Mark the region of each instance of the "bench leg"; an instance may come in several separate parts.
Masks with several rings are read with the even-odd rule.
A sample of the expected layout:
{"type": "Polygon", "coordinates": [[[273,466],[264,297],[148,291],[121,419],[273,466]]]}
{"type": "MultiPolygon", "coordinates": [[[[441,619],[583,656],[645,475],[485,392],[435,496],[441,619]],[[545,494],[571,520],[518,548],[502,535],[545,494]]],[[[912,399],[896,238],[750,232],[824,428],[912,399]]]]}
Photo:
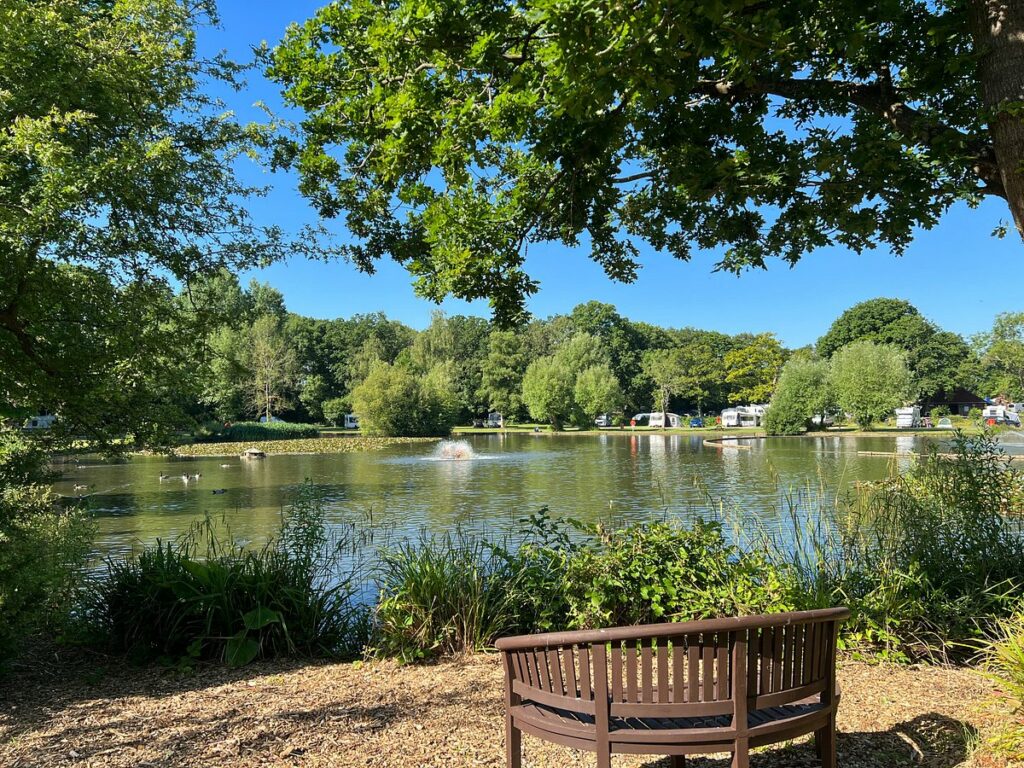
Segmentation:
{"type": "Polygon", "coordinates": [[[604,750],[599,746],[597,750],[597,768],[611,768],[611,759],[610,750],[606,748],[604,750]]]}
{"type": "Polygon", "coordinates": [[[522,762],[521,739],[521,731],[512,725],[511,718],[506,718],[506,738],[507,768],[521,768],[522,762]]]}
{"type": "Polygon", "coordinates": [[[670,757],[670,768],[685,768],[686,764],[686,759],[684,755],[674,755],[670,757]]]}
{"type": "Polygon", "coordinates": [[[836,768],[837,763],[836,746],[836,726],[834,716],[827,726],[815,732],[815,745],[816,751],[821,761],[823,768],[836,768]]]}
{"type": "Polygon", "coordinates": [[[745,738],[736,740],[734,747],[731,768],[749,768],[749,744],[748,739],[745,738]]]}

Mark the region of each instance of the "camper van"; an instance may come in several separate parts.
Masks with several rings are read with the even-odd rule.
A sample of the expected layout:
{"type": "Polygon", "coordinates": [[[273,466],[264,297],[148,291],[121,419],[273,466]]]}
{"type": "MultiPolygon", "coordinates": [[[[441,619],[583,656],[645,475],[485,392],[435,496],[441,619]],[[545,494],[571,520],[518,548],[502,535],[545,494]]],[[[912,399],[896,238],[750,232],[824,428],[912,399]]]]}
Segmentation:
{"type": "Polygon", "coordinates": [[[1004,424],[1019,427],[1021,426],[1021,420],[1018,413],[1003,405],[989,405],[984,408],[982,412],[982,418],[984,423],[997,425],[1004,424]]]}
{"type": "Polygon", "coordinates": [[[920,407],[915,405],[895,409],[896,423],[896,428],[904,429],[917,428],[921,426],[921,411],[920,407]]]}
{"type": "Polygon", "coordinates": [[[722,411],[721,414],[721,425],[723,428],[740,427],[740,415],[738,409],[734,408],[730,408],[722,411]]]}
{"type": "Polygon", "coordinates": [[[343,422],[343,429],[359,429],[359,421],[358,417],[354,414],[345,414],[343,422]]]}

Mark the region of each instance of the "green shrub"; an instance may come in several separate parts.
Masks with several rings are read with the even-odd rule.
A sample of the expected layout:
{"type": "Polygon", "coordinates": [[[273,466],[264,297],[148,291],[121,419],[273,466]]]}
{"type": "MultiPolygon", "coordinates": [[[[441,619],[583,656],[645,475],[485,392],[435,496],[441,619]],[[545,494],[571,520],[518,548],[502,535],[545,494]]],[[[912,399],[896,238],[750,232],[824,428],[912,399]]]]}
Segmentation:
{"type": "Polygon", "coordinates": [[[520,630],[518,599],[520,575],[486,538],[457,531],[401,544],[381,552],[378,576],[379,596],[375,614],[376,652],[406,661],[433,656],[477,650],[491,644],[495,638],[520,630]]]}
{"type": "Polygon", "coordinates": [[[317,426],[309,424],[300,424],[284,422],[239,422],[220,428],[201,440],[203,442],[237,442],[313,438],[318,437],[320,433],[317,426]]]}
{"type": "Polygon", "coordinates": [[[350,412],[348,398],[338,398],[326,399],[322,404],[322,410],[325,420],[330,424],[336,426],[342,425],[345,415],[350,412]]]}
{"type": "Polygon", "coordinates": [[[366,636],[365,613],[355,603],[356,583],[342,566],[351,542],[326,533],[321,502],[307,485],[290,508],[278,536],[261,548],[247,548],[232,540],[230,533],[207,518],[173,542],[159,542],[134,557],[108,561],[106,575],[95,583],[85,613],[90,635],[113,650],[141,660],[159,659],[179,662],[195,659],[216,659],[237,667],[257,658],[298,655],[305,656],[352,657],[359,653],[366,636]]]}
{"type": "Polygon", "coordinates": [[[34,633],[44,630],[54,631],[62,628],[82,579],[82,569],[91,547],[93,527],[84,510],[77,506],[65,507],[49,487],[53,477],[46,469],[47,456],[40,448],[15,432],[0,429],[0,663],[11,656],[21,640],[34,633]]]}
{"type": "Polygon", "coordinates": [[[946,405],[937,405],[930,408],[929,415],[932,419],[937,420],[944,417],[948,417],[950,414],[950,408],[946,405]]]}
{"type": "Polygon", "coordinates": [[[366,379],[352,390],[351,397],[354,410],[359,416],[362,433],[372,436],[444,436],[449,434],[457,419],[459,407],[455,396],[454,373],[450,362],[436,364],[425,376],[403,365],[391,365],[381,362],[374,363],[366,379]]]}
{"type": "Polygon", "coordinates": [[[637,523],[614,533],[592,528],[590,537],[569,557],[564,578],[570,625],[577,628],[674,621],[789,610],[792,606],[792,581],[786,568],[774,565],[756,553],[744,552],[726,541],[720,524],[698,520],[690,528],[677,523],[637,523]]]}
{"type": "Polygon", "coordinates": [[[993,735],[989,743],[997,752],[1011,761],[1024,761],[1024,614],[1019,613],[1010,619],[1000,622],[997,634],[983,649],[982,656],[985,671],[997,688],[1002,705],[1010,707],[1010,716],[993,735]]]}
{"type": "Polygon", "coordinates": [[[834,409],[832,392],[828,382],[829,370],[828,362],[795,358],[787,362],[782,371],[765,416],[765,429],[769,435],[794,435],[807,431],[813,417],[834,409]]]}
{"type": "Polygon", "coordinates": [[[843,630],[846,645],[891,660],[963,654],[966,646],[989,632],[999,619],[1008,616],[1024,593],[1024,526],[1020,474],[1013,469],[991,434],[969,437],[957,432],[941,453],[933,446],[909,472],[895,472],[882,482],[860,486],[851,496],[841,498],[835,510],[809,509],[805,515],[793,513],[795,537],[764,537],[751,548],[767,552],[774,563],[791,566],[800,583],[801,607],[817,607],[828,603],[849,605],[853,615],[843,630]]]}

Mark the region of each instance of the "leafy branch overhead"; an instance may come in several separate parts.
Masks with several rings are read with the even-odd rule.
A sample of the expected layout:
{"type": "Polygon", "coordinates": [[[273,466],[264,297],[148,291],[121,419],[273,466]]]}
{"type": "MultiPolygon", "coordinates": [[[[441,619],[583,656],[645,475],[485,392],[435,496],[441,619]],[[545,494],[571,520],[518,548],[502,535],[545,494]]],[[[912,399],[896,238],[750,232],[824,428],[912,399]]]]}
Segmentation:
{"type": "Polygon", "coordinates": [[[778,256],[791,264],[822,245],[904,250],[915,227],[930,227],[958,199],[974,205],[987,195],[1005,198],[1019,228],[1024,224],[1024,129],[1016,106],[1023,101],[1014,62],[1019,61],[1024,11],[1012,4],[992,10],[981,0],[932,3],[899,0],[877,3],[821,0],[609,3],[586,0],[536,0],[518,3],[449,0],[346,1],[325,6],[303,25],[294,25],[268,57],[269,74],[283,86],[287,100],[305,112],[299,136],[280,145],[277,162],[299,169],[302,193],[328,218],[343,214],[356,239],[349,254],[365,270],[387,255],[408,267],[422,296],[489,297],[499,318],[517,319],[536,283],[523,269],[528,245],[546,241],[590,245],[592,256],[613,279],[631,280],[638,270],[638,239],[686,260],[694,247],[722,249],[721,268],[738,271],[778,256]]]}

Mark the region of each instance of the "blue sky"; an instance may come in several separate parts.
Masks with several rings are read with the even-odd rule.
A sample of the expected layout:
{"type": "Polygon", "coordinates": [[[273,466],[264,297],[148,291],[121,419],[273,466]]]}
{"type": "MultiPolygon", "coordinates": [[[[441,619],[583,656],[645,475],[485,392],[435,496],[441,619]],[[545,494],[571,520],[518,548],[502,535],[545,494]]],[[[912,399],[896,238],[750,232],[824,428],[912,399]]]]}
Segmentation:
{"type": "MultiPolygon", "coordinates": [[[[613,304],[627,317],[665,326],[692,326],[730,333],[771,331],[792,348],[815,341],[842,311],[857,302],[882,295],[906,299],[942,327],[967,335],[988,329],[996,312],[1021,310],[1024,272],[1024,247],[1013,234],[1001,240],[990,236],[994,226],[1011,218],[1003,202],[989,199],[978,210],[956,205],[935,229],[919,233],[902,258],[882,249],[858,255],[843,248],[822,249],[805,257],[795,268],[780,262],[740,276],[713,273],[716,253],[697,253],[690,262],[682,262],[648,248],[642,249],[643,268],[636,283],[626,285],[610,282],[588,256],[587,248],[570,249],[556,244],[530,246],[526,269],[542,285],[528,303],[531,313],[541,317],[570,311],[576,304],[593,299],[613,304]]],[[[323,263],[295,259],[249,274],[282,290],[289,310],[321,319],[378,311],[420,329],[426,325],[435,304],[415,297],[408,274],[393,262],[381,262],[377,274],[368,277],[345,262],[323,263]]],[[[207,54],[222,49],[237,60],[249,60],[251,47],[264,40],[276,44],[290,22],[305,20],[321,3],[221,0],[221,27],[201,31],[200,45],[207,54]]],[[[244,169],[245,179],[270,186],[270,194],[250,207],[259,222],[296,228],[316,217],[297,190],[294,176],[244,169]]],[[[244,118],[260,118],[253,103],[261,100],[277,110],[281,104],[276,87],[254,72],[249,74],[247,90],[224,95],[228,105],[244,118]]],[[[486,303],[449,300],[442,306],[447,312],[489,315],[486,303]]],[[[344,237],[344,227],[336,221],[329,226],[344,237]]]]}

